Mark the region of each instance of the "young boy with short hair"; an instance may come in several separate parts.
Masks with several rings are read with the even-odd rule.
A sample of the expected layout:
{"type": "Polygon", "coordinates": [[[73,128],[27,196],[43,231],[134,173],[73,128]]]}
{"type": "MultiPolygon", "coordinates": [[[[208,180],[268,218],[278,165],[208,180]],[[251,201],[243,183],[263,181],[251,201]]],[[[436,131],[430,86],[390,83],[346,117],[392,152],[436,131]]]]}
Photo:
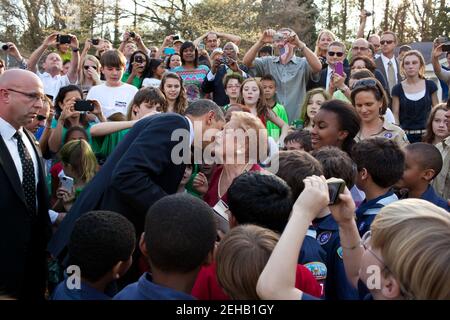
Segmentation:
{"type": "Polygon", "coordinates": [[[310,131],[301,129],[302,130],[296,130],[292,131],[285,137],[284,141],[284,145],[286,150],[297,150],[309,152],[312,150],[312,147],[310,131]]]}
{"type": "Polygon", "coordinates": [[[370,230],[370,226],[376,215],[383,207],[393,202],[398,200],[398,198],[391,189],[396,182],[402,177],[405,162],[404,159],[404,154],[396,142],[385,138],[373,138],[363,140],[355,145],[352,150],[352,156],[357,168],[356,186],[365,193],[366,197],[356,211],[357,226],[361,237],[370,230]]]}
{"type": "Polygon", "coordinates": [[[70,278],[63,281],[56,287],[52,297],[53,300],[108,300],[112,298],[104,292],[110,284],[125,274],[131,265],[133,252],[135,247],[135,230],[132,224],[123,216],[117,213],[106,211],[91,211],[81,216],[77,221],[72,232],[69,244],[68,243],[69,265],[77,266],[81,272],[81,287],[72,289],[69,285],[70,278]]]}
{"type": "Polygon", "coordinates": [[[205,202],[186,193],[181,193],[167,196],[157,201],[149,210],[146,217],[144,232],[141,237],[139,246],[143,254],[148,260],[152,272],[143,274],[138,281],[127,286],[114,297],[115,300],[190,300],[195,299],[190,294],[197,275],[202,265],[212,259],[216,236],[216,225],[213,211],[205,202]]]}
{"type": "MultiPolygon", "coordinates": [[[[267,74],[262,76],[260,81],[263,88],[263,92],[269,106],[278,117],[288,124],[288,118],[287,113],[283,105],[276,101],[276,92],[277,88],[276,86],[276,82],[274,78],[271,74],[267,74]]],[[[267,121],[266,125],[267,131],[269,136],[274,138],[277,141],[281,134],[281,128],[275,125],[272,121],[267,121]]]]}
{"type": "Polygon", "coordinates": [[[125,83],[121,81],[125,68],[126,60],[123,54],[117,50],[109,50],[101,55],[101,71],[105,77],[106,81],[99,85],[92,87],[87,94],[86,100],[97,100],[100,104],[104,115],[107,118],[115,113],[119,112],[126,116],[128,105],[138,90],[137,88],[132,85],[125,83]]]}
{"type": "Polygon", "coordinates": [[[420,198],[428,201],[450,212],[449,202],[437,195],[430,183],[438,175],[442,168],[443,164],[442,157],[438,149],[433,145],[425,143],[414,143],[405,147],[405,169],[402,177],[398,183],[397,187],[409,189],[405,198],[420,198]]]}

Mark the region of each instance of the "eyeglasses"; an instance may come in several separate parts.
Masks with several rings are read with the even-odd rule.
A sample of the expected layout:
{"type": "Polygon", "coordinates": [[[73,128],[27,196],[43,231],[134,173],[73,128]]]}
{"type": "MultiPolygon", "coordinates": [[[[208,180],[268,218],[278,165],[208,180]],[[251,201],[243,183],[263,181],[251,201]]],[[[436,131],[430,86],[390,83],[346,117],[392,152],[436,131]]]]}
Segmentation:
{"type": "Polygon", "coordinates": [[[42,115],[37,115],[36,117],[38,121],[42,121],[47,119],[48,118],[42,115]]]}
{"type": "Polygon", "coordinates": [[[389,44],[389,45],[395,42],[393,41],[395,40],[381,40],[380,43],[382,45],[389,44]]]}
{"type": "Polygon", "coordinates": [[[353,84],[351,90],[354,90],[362,88],[374,88],[379,89],[377,84],[376,80],[372,79],[361,79],[363,80],[359,80],[353,84]]]}
{"type": "Polygon", "coordinates": [[[328,51],[328,55],[332,57],[335,55],[338,57],[341,57],[345,54],[342,52],[338,52],[328,51]]]}
{"type": "Polygon", "coordinates": [[[20,91],[13,89],[6,89],[6,90],[18,93],[23,95],[29,98],[30,99],[35,101],[40,100],[43,102],[47,101],[46,100],[46,96],[44,94],[38,93],[28,93],[20,91]]]}
{"type": "Polygon", "coordinates": [[[90,67],[94,69],[95,70],[97,70],[97,67],[95,66],[91,66],[85,65],[84,68],[86,70],[88,70],[90,67]]]}
{"type": "Polygon", "coordinates": [[[359,51],[364,51],[370,49],[367,47],[356,47],[358,46],[354,47],[353,46],[352,50],[359,51]]]}

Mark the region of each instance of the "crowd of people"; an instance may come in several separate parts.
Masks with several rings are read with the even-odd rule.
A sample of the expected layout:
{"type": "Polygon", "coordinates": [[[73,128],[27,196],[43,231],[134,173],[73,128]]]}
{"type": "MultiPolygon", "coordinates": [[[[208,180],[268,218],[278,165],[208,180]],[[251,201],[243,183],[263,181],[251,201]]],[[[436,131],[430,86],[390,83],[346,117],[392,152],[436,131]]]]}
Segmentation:
{"type": "Polygon", "coordinates": [[[118,50],[106,39],[87,39],[82,49],[76,35],[50,34],[26,60],[12,41],[4,44],[7,61],[0,62],[0,297],[21,299],[88,300],[149,300],[182,299],[216,300],[277,299],[312,300],[450,299],[450,104],[445,86],[450,84],[450,71],[440,65],[444,44],[437,38],[431,54],[434,72],[441,81],[442,96],[438,96],[438,84],[425,78],[425,61],[421,52],[403,46],[397,57],[398,38],[394,32],[384,31],[364,39],[365,14],[363,10],[358,38],[348,47],[329,30],[319,32],[315,48],[309,48],[291,28],[262,30],[260,37],[242,57],[239,52],[240,36],[210,31],[190,42],[177,35],[168,35],[159,47],[147,47],[138,33],[126,30],[118,50]],[[80,287],[68,285],[68,265],[80,269],[80,287]],[[333,195],[331,180],[341,183],[338,193],[333,195]]]}

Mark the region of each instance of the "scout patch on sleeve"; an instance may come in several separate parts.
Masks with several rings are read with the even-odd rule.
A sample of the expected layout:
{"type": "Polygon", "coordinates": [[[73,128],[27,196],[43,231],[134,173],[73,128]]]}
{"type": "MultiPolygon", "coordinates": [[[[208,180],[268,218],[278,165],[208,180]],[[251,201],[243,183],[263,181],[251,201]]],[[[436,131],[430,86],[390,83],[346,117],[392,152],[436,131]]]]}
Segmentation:
{"type": "Polygon", "coordinates": [[[331,231],[328,231],[320,233],[317,239],[320,245],[324,245],[330,240],[332,233],[331,231]]]}

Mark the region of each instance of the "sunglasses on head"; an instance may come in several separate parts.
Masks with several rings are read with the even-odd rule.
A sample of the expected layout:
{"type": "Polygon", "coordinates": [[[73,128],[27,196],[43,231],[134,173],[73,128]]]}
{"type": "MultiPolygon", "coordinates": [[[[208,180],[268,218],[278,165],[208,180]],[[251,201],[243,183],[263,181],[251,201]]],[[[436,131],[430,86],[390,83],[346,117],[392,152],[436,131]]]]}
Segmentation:
{"type": "Polygon", "coordinates": [[[338,57],[341,57],[345,54],[342,52],[338,52],[328,51],[328,55],[332,57],[335,55],[338,57]]]}
{"type": "Polygon", "coordinates": [[[354,83],[351,89],[354,90],[362,88],[377,88],[375,89],[379,90],[377,83],[374,79],[361,79],[363,80],[358,80],[358,81],[354,83]]]}
{"type": "Polygon", "coordinates": [[[84,68],[86,70],[87,70],[91,67],[95,70],[97,70],[97,67],[95,66],[89,66],[85,65],[84,68]]]}
{"type": "Polygon", "coordinates": [[[37,115],[36,117],[38,121],[42,121],[47,119],[48,118],[42,115],[37,115]]]}
{"type": "Polygon", "coordinates": [[[390,44],[394,43],[394,40],[384,40],[380,41],[381,46],[382,45],[386,44],[390,44]]]}

